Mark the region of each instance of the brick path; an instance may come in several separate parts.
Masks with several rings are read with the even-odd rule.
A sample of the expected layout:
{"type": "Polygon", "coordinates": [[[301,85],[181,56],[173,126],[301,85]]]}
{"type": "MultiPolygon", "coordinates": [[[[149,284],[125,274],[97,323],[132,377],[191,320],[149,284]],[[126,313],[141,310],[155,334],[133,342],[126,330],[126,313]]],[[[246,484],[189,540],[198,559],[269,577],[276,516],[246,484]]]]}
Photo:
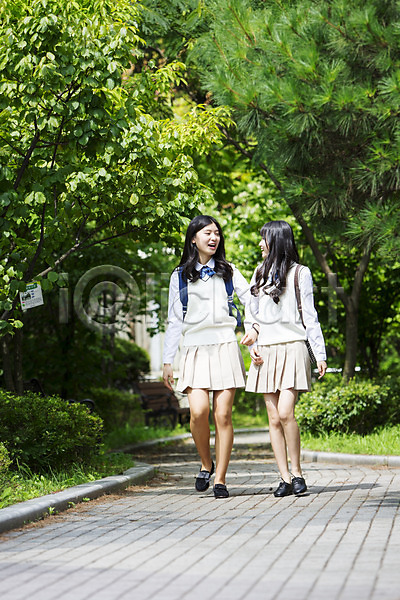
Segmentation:
{"type": "Polygon", "coordinates": [[[275,464],[265,445],[247,445],[253,440],[247,436],[244,443],[235,445],[227,481],[231,496],[228,500],[215,500],[211,490],[202,495],[193,491],[194,477],[199,465],[193,445],[189,442],[142,450],[137,456],[138,460],[159,465],[163,473],[147,486],[133,487],[120,494],[102,498],[32,526],[3,535],[0,542],[0,600],[144,600],[207,599],[230,600],[265,600],[294,598],[298,600],[400,600],[400,469],[393,468],[304,463],[304,471],[310,492],[302,497],[274,498],[272,491],[278,482],[275,464]]]}

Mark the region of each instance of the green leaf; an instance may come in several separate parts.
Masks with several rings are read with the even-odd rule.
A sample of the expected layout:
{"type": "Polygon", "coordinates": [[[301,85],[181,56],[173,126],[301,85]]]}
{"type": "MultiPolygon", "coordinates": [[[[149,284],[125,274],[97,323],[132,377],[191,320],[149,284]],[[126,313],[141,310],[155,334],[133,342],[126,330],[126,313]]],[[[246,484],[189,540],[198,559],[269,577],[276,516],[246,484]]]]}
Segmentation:
{"type": "Polygon", "coordinates": [[[58,278],[59,278],[59,274],[57,272],[51,271],[50,271],[47,276],[50,281],[54,283],[57,282],[58,278]]]}

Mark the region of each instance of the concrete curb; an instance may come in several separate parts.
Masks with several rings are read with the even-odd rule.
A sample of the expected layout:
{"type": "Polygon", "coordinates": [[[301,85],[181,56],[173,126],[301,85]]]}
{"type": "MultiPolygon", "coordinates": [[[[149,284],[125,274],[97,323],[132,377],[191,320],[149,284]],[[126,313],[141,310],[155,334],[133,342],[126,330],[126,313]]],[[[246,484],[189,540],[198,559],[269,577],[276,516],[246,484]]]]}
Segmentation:
{"type": "MultiPolygon", "coordinates": [[[[319,462],[343,464],[354,465],[379,465],[391,467],[400,467],[400,456],[394,455],[371,455],[316,451],[305,449],[301,451],[301,460],[309,462],[319,462]]],[[[156,445],[160,443],[176,441],[191,438],[191,433],[181,434],[181,435],[142,442],[119,450],[125,452],[143,447],[156,445]]],[[[247,429],[237,429],[234,431],[235,435],[242,433],[254,433],[269,432],[268,428],[251,428],[247,429]]],[[[270,441],[265,441],[265,444],[271,447],[270,441]]]]}
{"type": "MultiPolygon", "coordinates": [[[[113,452],[129,452],[133,450],[156,445],[161,443],[177,441],[188,439],[192,437],[191,433],[186,433],[175,436],[161,438],[150,440],[148,440],[131,445],[128,445],[117,449],[113,449],[113,452]]],[[[264,432],[268,433],[268,428],[250,428],[248,429],[244,428],[242,429],[235,429],[234,431],[235,435],[242,433],[253,433],[264,432]]],[[[215,432],[211,431],[211,438],[214,438],[214,433],[215,432]]]]}
{"type": "Polygon", "coordinates": [[[400,456],[394,455],[369,455],[357,454],[335,453],[306,450],[301,450],[301,459],[310,462],[318,462],[344,464],[353,465],[381,465],[391,467],[400,467],[400,456]]]}
{"type": "Polygon", "coordinates": [[[112,493],[125,488],[131,485],[143,483],[154,476],[155,472],[155,467],[144,463],[137,463],[136,466],[126,471],[121,475],[110,476],[99,480],[78,485],[56,493],[36,498],[7,507],[0,510],[0,533],[16,528],[20,527],[29,522],[37,520],[49,514],[49,510],[56,512],[60,512],[69,508],[74,504],[80,502],[85,498],[93,499],[105,494],[112,493]]]}

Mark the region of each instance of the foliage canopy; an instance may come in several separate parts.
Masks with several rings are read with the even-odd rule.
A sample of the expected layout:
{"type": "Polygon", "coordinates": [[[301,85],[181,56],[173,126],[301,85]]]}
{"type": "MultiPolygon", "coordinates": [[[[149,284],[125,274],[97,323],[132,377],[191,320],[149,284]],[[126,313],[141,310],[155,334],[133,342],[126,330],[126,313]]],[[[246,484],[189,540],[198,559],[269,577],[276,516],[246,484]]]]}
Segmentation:
{"type": "Polygon", "coordinates": [[[49,290],[58,280],[57,268],[73,253],[86,251],[96,245],[124,235],[142,239],[179,228],[181,216],[191,212],[207,191],[200,185],[188,150],[193,146],[201,152],[220,136],[217,124],[226,120],[226,110],[198,107],[178,122],[167,117],[167,111],[162,109],[170,86],[182,78],[182,64],[176,63],[157,69],[150,63],[135,70],[140,58],[142,42],[137,33],[137,3],[126,0],[111,1],[83,0],[68,3],[61,0],[19,0],[0,4],[0,214],[0,289],[0,329],[5,333],[23,324],[12,314],[17,305],[17,295],[33,277],[41,279],[43,290],[49,290]]]}

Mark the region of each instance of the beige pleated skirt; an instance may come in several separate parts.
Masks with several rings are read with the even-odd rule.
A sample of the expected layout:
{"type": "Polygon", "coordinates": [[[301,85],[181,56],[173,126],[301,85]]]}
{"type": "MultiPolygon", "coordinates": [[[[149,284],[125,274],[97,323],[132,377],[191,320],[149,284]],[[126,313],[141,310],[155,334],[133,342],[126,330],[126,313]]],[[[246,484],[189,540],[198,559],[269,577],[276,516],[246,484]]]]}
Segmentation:
{"type": "Polygon", "coordinates": [[[219,390],[245,387],[245,380],[246,374],[242,356],[237,341],[231,341],[226,343],[185,347],[180,362],[180,375],[177,385],[177,390],[183,392],[189,387],[195,389],[219,390]]]}
{"type": "Polygon", "coordinates": [[[249,370],[246,391],[261,393],[274,393],[279,390],[290,389],[294,389],[300,391],[310,391],[311,387],[311,371],[310,360],[307,348],[304,341],[289,342],[291,343],[268,345],[270,346],[258,346],[258,351],[264,360],[263,365],[255,366],[252,362],[249,370]]]}

